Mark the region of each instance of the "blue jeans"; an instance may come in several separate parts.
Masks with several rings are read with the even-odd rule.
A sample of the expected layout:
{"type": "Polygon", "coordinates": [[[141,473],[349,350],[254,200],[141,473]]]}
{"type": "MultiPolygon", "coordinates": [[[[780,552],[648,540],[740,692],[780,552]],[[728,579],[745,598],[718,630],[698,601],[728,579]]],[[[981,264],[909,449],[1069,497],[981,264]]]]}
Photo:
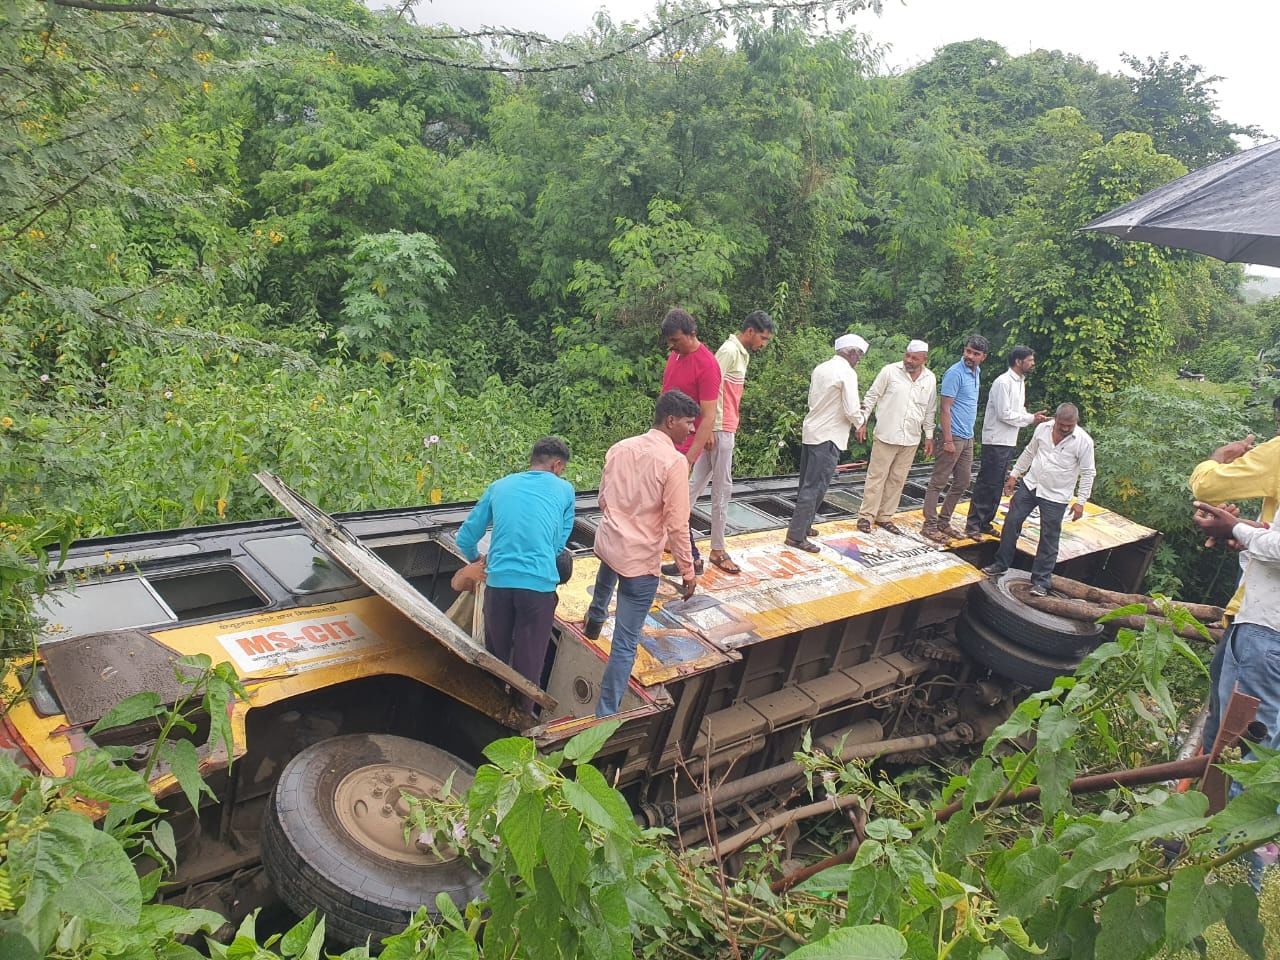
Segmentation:
{"type": "Polygon", "coordinates": [[[591,621],[602,622],[607,618],[609,602],[617,588],[617,603],[609,658],[604,671],[595,713],[599,718],[618,713],[620,701],[626,690],[642,629],[656,594],[659,580],[655,575],[620,576],[601,560],[587,617],[591,621]]]}
{"type": "Polygon", "coordinates": [[[1273,750],[1280,749],[1280,632],[1258,624],[1236,622],[1224,637],[1222,644],[1222,660],[1217,685],[1217,702],[1219,711],[1225,709],[1233,690],[1238,686],[1241,692],[1256,697],[1261,701],[1255,718],[1266,727],[1267,734],[1260,744],[1273,750]]]}
{"type": "Polygon", "coordinates": [[[1014,564],[1018,540],[1027,517],[1038,505],[1040,514],[1040,531],[1037,550],[1032,566],[1031,579],[1033,585],[1049,589],[1052,573],[1056,564],[1062,524],[1067,505],[1039,497],[1020,479],[1012,497],[1002,529],[1001,539],[995,563],[1006,570],[1014,564]]]}
{"type": "MultiPolygon", "coordinates": [[[[1259,624],[1235,622],[1224,637],[1220,647],[1221,662],[1216,691],[1217,711],[1224,710],[1234,690],[1259,698],[1260,702],[1255,719],[1266,727],[1266,735],[1260,742],[1263,747],[1280,750],[1280,632],[1259,624]]],[[[1263,867],[1255,850],[1245,856],[1250,882],[1256,890],[1260,890],[1263,867]]],[[[1232,783],[1229,795],[1236,796],[1241,790],[1239,784],[1232,783]]],[[[1215,733],[1219,724],[1214,722],[1215,733]]]]}

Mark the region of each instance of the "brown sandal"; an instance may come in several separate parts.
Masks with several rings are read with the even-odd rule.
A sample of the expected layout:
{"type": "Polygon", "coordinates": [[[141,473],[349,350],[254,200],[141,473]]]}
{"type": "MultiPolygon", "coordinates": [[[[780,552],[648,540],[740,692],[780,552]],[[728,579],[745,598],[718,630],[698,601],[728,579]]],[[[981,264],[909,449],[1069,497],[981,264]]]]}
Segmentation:
{"type": "Polygon", "coordinates": [[[727,574],[736,575],[741,574],[741,569],[731,557],[726,552],[718,557],[713,552],[709,557],[710,563],[727,574]]]}

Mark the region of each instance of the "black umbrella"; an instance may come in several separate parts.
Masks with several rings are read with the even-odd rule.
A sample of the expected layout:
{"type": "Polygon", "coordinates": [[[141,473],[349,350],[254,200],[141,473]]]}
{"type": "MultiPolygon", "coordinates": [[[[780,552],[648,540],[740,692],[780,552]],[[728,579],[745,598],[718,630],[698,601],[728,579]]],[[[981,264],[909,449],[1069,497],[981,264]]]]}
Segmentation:
{"type": "Polygon", "coordinates": [[[1130,240],[1138,240],[1207,254],[1225,261],[1280,266],[1280,139],[1234,155],[1181,177],[1087,224],[1082,230],[1105,232],[1130,240]]]}

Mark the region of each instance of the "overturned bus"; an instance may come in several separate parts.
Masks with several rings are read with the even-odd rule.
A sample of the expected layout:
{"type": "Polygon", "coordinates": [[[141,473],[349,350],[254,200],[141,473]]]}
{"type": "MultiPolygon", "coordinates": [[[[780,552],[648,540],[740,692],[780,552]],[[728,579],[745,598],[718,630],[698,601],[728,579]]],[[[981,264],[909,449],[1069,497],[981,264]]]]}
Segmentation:
{"type": "MultiPolygon", "coordinates": [[[[577,569],[561,590],[555,633],[540,688],[485,652],[482,639],[445,614],[459,599],[449,581],[464,562],[453,539],[469,503],[327,516],[269,474],[260,479],[292,517],[82,541],[72,546],[42,609],[48,624],[35,658],[5,682],[30,691],[0,722],[0,746],[47,773],[66,773],[89,744],[131,746],[145,758],[159,731],[150,720],[90,737],[87,731],[122,698],[149,689],[171,702],[182,694],[171,664],[177,657],[201,653],[233,664],[250,696],[230,706],[234,757],[216,742],[200,747],[200,767],[218,799],[192,812],[163,764],[156,768],[151,787],[169,809],[179,846],[178,871],[167,898],[237,916],[277,896],[300,914],[318,906],[335,938],[352,944],[394,932],[442,890],[462,904],[477,894],[480,880],[466,859],[419,848],[404,841],[405,796],[465,786],[487,742],[520,731],[548,749],[591,725],[612,624],[593,642],[581,631],[597,566],[591,550],[600,514],[594,493],[581,493],[570,543],[577,569]],[[527,694],[542,706],[540,725],[526,730],[513,692],[527,694]]],[[[1102,628],[1041,614],[1017,601],[1019,571],[991,583],[977,569],[994,553],[995,538],[959,541],[944,551],[917,535],[927,464],[909,479],[898,534],[855,529],[864,476],[838,474],[816,519],[822,551],[813,555],[785,547],[782,532],[794,508],[795,476],[736,481],[728,515],[731,550],[743,572],[732,576],[710,567],[693,599],[681,601],[676,583],[663,583],[649,615],[616,732],[595,760],[643,818],[697,838],[705,827],[703,781],[718,784],[709,800],[723,829],[735,829],[795,795],[799,771],[791,758],[805,736],[852,756],[938,757],[984,739],[1023,692],[1070,670],[1099,638],[1102,628]]],[[[1063,525],[1059,573],[1128,592],[1139,587],[1160,535],[1092,503],[1081,521],[1063,525]]],[[[704,536],[710,527],[709,502],[695,503],[692,525],[704,536]]],[[[1035,518],[1023,530],[1023,562],[1035,551],[1035,518]]]]}

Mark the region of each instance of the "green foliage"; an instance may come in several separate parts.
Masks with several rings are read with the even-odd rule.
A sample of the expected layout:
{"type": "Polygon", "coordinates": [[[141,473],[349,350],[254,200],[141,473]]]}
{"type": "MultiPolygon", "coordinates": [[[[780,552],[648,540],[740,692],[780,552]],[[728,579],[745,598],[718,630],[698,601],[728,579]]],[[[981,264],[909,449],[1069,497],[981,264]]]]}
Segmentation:
{"type": "MultiPolygon", "coordinates": [[[[1194,791],[1173,795],[1160,786],[1113,792],[1093,803],[1079,805],[1066,788],[1080,767],[1131,763],[1127,745],[1154,736],[1163,742],[1180,721],[1164,677],[1172,660],[1181,658],[1200,665],[1193,652],[1166,627],[1149,622],[1143,631],[1123,630],[1088,656],[1074,677],[1060,678],[1051,690],[1032,695],[993,733],[967,774],[954,776],[942,799],[957,799],[959,810],[949,819],[902,792],[897,784],[874,776],[865,764],[843,764],[822,755],[799,754],[811,777],[833,795],[855,790],[879,817],[870,821],[854,862],[811,878],[812,889],[846,888],[849,900],[848,924],[878,923],[898,930],[906,940],[908,957],[1029,956],[1085,958],[1140,957],[1197,944],[1208,928],[1222,921],[1252,956],[1261,956],[1257,899],[1231,861],[1280,829],[1275,811],[1277,756],[1231,768],[1248,790],[1216,815],[1207,814],[1207,798],[1194,791]],[[1002,803],[1032,785],[1039,788],[1038,810],[1026,814],[1002,803]],[[1177,861],[1168,862],[1154,839],[1181,838],[1186,846],[1177,861]]],[[[1170,608],[1178,623],[1191,618],[1170,608]]]]}
{"type": "Polygon", "coordinates": [[[699,317],[724,316],[730,304],[722,289],[733,274],[733,260],[739,246],[714,230],[701,230],[679,217],[680,206],[656,198],[649,203],[647,223],[636,223],[626,218],[618,218],[616,235],[609,243],[610,267],[583,260],[575,262],[573,279],[566,284],[566,292],[579,296],[585,312],[611,325],[650,324],[671,305],[682,305],[699,317]]]}
{"type": "Polygon", "coordinates": [[[452,339],[438,321],[433,322],[432,297],[443,293],[455,270],[439,255],[439,246],[431,236],[391,231],[383,234],[366,234],[357,240],[350,255],[351,274],[343,287],[340,340],[364,355],[406,356],[448,345],[452,339]]]}
{"type": "Polygon", "coordinates": [[[1174,160],[1156,153],[1144,135],[1119,134],[1106,144],[1086,151],[1064,171],[1043,170],[1042,189],[1027,194],[1009,220],[985,264],[974,304],[994,319],[1005,319],[1010,339],[1034,347],[1051,404],[1070,399],[1090,414],[1098,411],[1102,396],[1147,373],[1169,338],[1160,310],[1176,276],[1171,253],[1147,244],[1126,244],[1111,237],[1078,233],[1078,226],[1184,171],[1174,160]]]}
{"type": "Polygon", "coordinates": [[[1162,382],[1152,386],[1132,386],[1100,400],[1100,422],[1087,425],[1095,439],[1098,463],[1107,465],[1099,471],[1094,497],[1099,503],[1163,533],[1166,540],[1157,556],[1156,575],[1164,581],[1155,587],[1184,597],[1224,602],[1234,589],[1236,565],[1222,552],[1207,552],[1200,549],[1201,537],[1191,521],[1187,480],[1194,467],[1225,442],[1248,434],[1241,395],[1211,384],[1162,382]]]}
{"type": "Polygon", "coordinates": [[[227,707],[233,697],[247,696],[230,664],[212,665],[207,656],[181,658],[174,666],[185,692],[176,704],[167,708],[154,693],[139,693],[119,703],[90,733],[147,719],[155,720],[160,731],[143,772],[133,771],[110,751],[93,748],[77,753],[73,774],[61,777],[40,776],[18,767],[8,756],[0,754],[0,944],[6,957],[57,957],[61,960],[134,960],[139,957],[194,958],[200,955],[185,942],[196,933],[214,933],[225,921],[215,913],[153,903],[164,877],[177,866],[172,826],[165,822],[147,781],[158,764],[166,764],[195,808],[200,791],[209,792],[196,766],[196,747],[189,739],[173,739],[174,730],[195,731],[191,718],[196,712],[210,717],[209,749],[231,749],[227,707]],[[135,862],[146,856],[158,866],[142,875],[135,862]]]}

